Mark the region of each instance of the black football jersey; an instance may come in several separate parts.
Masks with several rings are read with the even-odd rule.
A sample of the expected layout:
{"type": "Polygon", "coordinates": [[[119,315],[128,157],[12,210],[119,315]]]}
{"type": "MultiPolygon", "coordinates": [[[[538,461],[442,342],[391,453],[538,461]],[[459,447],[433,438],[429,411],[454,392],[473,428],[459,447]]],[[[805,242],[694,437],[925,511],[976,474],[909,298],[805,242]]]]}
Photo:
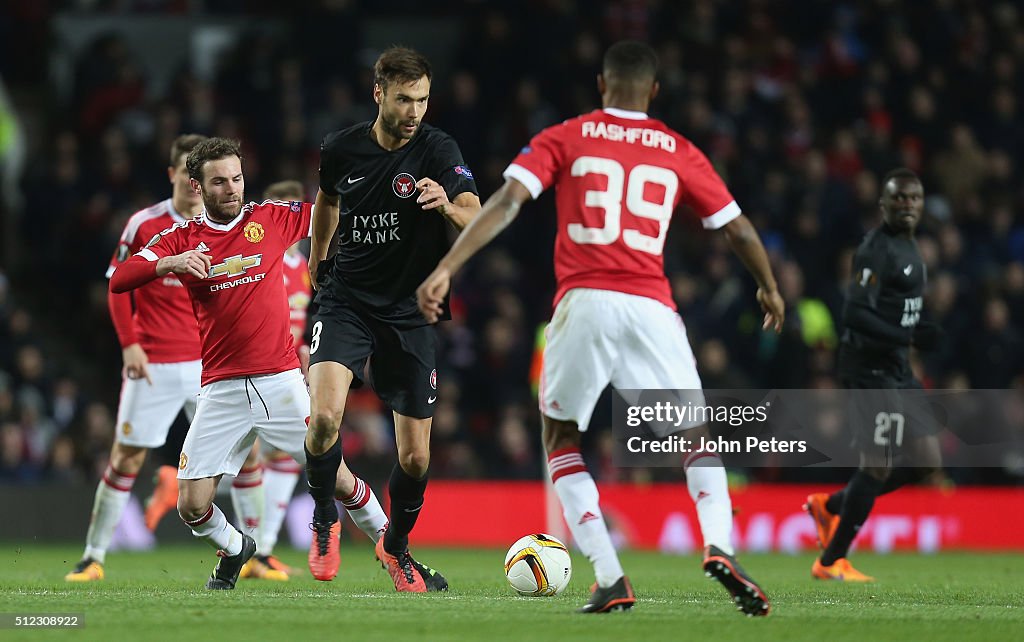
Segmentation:
{"type": "Polygon", "coordinates": [[[334,296],[344,297],[383,321],[401,325],[424,325],[426,321],[416,306],[415,290],[432,271],[449,248],[447,220],[436,211],[422,210],[415,184],[423,178],[431,178],[443,186],[450,201],[465,192],[478,194],[473,177],[454,139],[439,129],[424,123],[411,140],[399,149],[388,151],[378,145],[371,134],[372,120],[329,134],[324,138],[321,148],[320,189],[327,194],[340,196],[340,218],[335,240],[336,252],[330,260],[327,281],[322,286],[334,296]]]}
{"type": "Polygon", "coordinates": [[[855,254],[853,269],[843,314],[841,365],[850,368],[906,368],[914,329],[919,322],[923,303],[923,294],[927,280],[926,268],[915,240],[899,234],[884,224],[869,232],[855,254]]]}

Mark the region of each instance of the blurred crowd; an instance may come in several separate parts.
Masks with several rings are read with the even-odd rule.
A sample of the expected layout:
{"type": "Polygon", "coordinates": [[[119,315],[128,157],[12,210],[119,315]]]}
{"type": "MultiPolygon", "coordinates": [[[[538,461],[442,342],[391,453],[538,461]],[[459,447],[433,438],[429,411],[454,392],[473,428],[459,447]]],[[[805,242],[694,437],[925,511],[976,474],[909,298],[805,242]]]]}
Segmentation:
{"type": "MultiPolygon", "coordinates": [[[[455,136],[485,198],[500,185],[502,169],[535,132],[600,105],[594,82],[605,46],[621,38],[640,38],[655,45],[661,57],[661,92],[651,111],[704,150],[764,238],[789,312],[783,334],[762,333],[752,282],[719,234],[706,232],[683,212],[673,227],[665,250],[667,270],[706,388],[835,388],[835,357],[843,294],[855,248],[866,231],[878,223],[879,178],[894,167],[907,166],[922,176],[928,200],[919,240],[930,278],[925,316],[943,325],[948,337],[939,351],[914,356],[924,385],[937,388],[1024,388],[1024,117],[1024,17],[1018,3],[956,0],[747,1],[697,0],[686,2],[523,0],[501,3],[453,0],[430,14],[457,27],[449,72],[434,79],[427,121],[455,136]]],[[[375,116],[370,65],[383,43],[367,41],[368,22],[424,12],[423,3],[394,2],[379,10],[343,0],[304,1],[286,16],[272,2],[149,0],[51,2],[14,0],[0,9],[0,76],[22,111],[22,127],[32,135],[17,198],[0,199],[8,221],[0,293],[0,480],[73,479],[96,474],[112,440],[121,357],[107,313],[104,270],[130,213],[170,195],[164,165],[170,141],[182,131],[241,138],[248,191],[253,198],[270,182],[297,177],[316,195],[319,141],[328,132],[375,116]],[[189,15],[194,22],[227,16],[273,19],[280,30],[245,33],[221,58],[212,78],[203,78],[183,59],[164,91],[156,92],[149,72],[117,29],[98,37],[75,56],[70,91],[58,92],[43,65],[54,42],[53,18],[59,11],[189,15]]],[[[531,375],[539,327],[550,315],[554,214],[551,194],[526,208],[514,226],[460,275],[452,303],[454,319],[443,325],[444,357],[434,429],[433,477],[540,479],[543,469],[531,375]]],[[[390,420],[371,396],[362,395],[346,417],[346,451],[355,468],[390,470],[390,420]]],[[[604,401],[585,443],[594,468],[606,479],[645,475],[609,466],[608,408],[604,401]]],[[[1014,478],[1007,471],[950,472],[966,481],[1014,478]]],[[[754,470],[757,477],[799,479],[799,472],[754,470]]]]}

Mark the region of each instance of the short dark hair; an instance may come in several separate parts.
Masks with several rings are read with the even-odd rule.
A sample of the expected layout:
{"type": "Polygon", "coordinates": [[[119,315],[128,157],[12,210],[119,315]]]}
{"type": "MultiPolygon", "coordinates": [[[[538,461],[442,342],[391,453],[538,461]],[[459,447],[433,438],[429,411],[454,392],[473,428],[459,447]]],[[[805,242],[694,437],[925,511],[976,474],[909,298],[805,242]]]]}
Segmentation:
{"type": "Polygon", "coordinates": [[[264,198],[270,200],[285,200],[289,201],[296,200],[302,200],[305,196],[305,191],[301,182],[297,180],[284,180],[269,185],[264,192],[264,198]]]}
{"type": "Polygon", "coordinates": [[[603,72],[605,76],[612,75],[623,80],[632,79],[636,80],[643,79],[655,80],[658,68],[658,57],[654,50],[647,44],[633,40],[625,40],[614,43],[606,52],[603,61],[603,72]]]}
{"type": "Polygon", "coordinates": [[[187,155],[193,148],[201,142],[207,139],[206,136],[198,134],[184,134],[178,136],[172,143],[170,150],[170,166],[173,167],[177,166],[178,161],[183,155],[187,155]]]}
{"type": "Polygon", "coordinates": [[[414,50],[406,47],[394,46],[384,51],[378,58],[374,66],[374,82],[385,91],[390,83],[406,83],[415,82],[426,75],[427,81],[431,80],[432,72],[430,64],[426,57],[414,50]]]}
{"type": "Polygon", "coordinates": [[[920,179],[916,173],[909,169],[904,167],[900,167],[890,171],[885,175],[881,184],[884,187],[890,180],[897,179],[903,179],[915,181],[921,183],[920,179]]]}
{"type": "Polygon", "coordinates": [[[225,158],[233,155],[241,158],[239,140],[217,137],[206,139],[200,142],[189,152],[186,162],[189,177],[202,183],[202,167],[206,162],[225,158]]]}

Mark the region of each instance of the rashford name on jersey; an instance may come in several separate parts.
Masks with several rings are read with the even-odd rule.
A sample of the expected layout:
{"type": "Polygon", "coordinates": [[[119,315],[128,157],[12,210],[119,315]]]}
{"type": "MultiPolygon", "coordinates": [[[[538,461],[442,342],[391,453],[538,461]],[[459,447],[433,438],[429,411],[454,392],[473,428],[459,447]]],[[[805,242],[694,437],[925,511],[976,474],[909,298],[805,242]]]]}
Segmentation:
{"type": "Polygon", "coordinates": [[[203,365],[202,385],[233,377],[276,373],[299,367],[290,330],[290,313],[283,269],[284,253],[295,242],[309,235],[312,204],[297,202],[265,201],[258,204],[251,202],[242,207],[238,216],[227,224],[215,223],[203,213],[191,221],[177,224],[159,234],[138,255],[150,261],[196,249],[213,256],[207,279],[181,276],[191,299],[193,311],[199,323],[203,365]]]}
{"type": "Polygon", "coordinates": [[[665,131],[643,127],[625,127],[617,123],[608,123],[597,121],[583,121],[581,128],[581,135],[585,138],[603,139],[615,142],[639,143],[647,147],[656,147],[668,152],[675,152],[677,145],[677,141],[672,135],[665,131]]]}

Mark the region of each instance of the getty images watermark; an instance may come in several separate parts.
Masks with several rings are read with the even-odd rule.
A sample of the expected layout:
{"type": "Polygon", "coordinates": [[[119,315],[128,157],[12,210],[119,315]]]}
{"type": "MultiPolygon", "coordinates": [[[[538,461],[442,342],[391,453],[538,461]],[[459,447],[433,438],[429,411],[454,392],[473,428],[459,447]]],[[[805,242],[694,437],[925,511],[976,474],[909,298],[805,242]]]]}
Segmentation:
{"type": "Polygon", "coordinates": [[[622,390],[613,392],[612,423],[614,441],[613,460],[617,466],[680,466],[686,455],[701,451],[719,454],[728,467],[857,467],[865,456],[877,464],[896,466],[997,467],[1024,476],[1024,390],[947,391],[899,390],[814,390],[622,390]]]}
{"type": "MultiPolygon", "coordinates": [[[[705,424],[717,424],[735,427],[767,423],[770,406],[770,402],[755,406],[738,405],[732,406],[715,406],[684,401],[680,406],[668,401],[657,401],[650,405],[631,405],[626,407],[626,426],[636,429],[645,426],[659,426],[659,433],[663,433],[665,427],[680,430],[705,424]]],[[[631,453],[689,453],[703,451],[714,453],[772,452],[807,452],[808,446],[806,440],[781,440],[775,437],[764,439],[756,435],[748,435],[741,439],[732,439],[712,435],[688,437],[686,432],[660,437],[652,432],[650,436],[630,435],[625,440],[627,450],[631,453]]]]}

